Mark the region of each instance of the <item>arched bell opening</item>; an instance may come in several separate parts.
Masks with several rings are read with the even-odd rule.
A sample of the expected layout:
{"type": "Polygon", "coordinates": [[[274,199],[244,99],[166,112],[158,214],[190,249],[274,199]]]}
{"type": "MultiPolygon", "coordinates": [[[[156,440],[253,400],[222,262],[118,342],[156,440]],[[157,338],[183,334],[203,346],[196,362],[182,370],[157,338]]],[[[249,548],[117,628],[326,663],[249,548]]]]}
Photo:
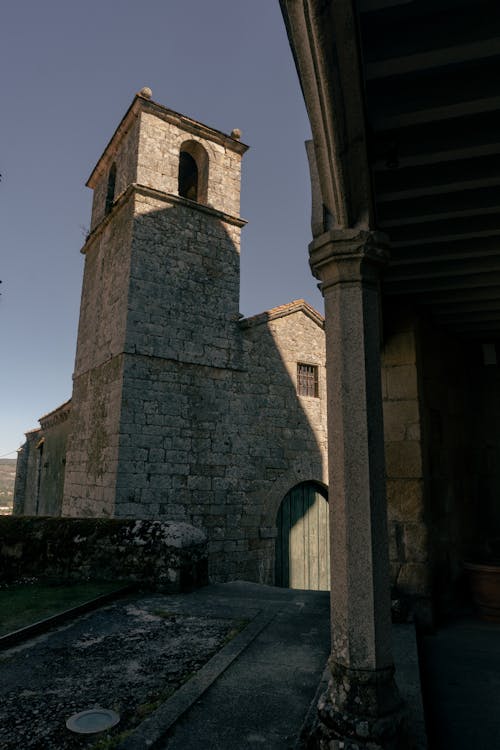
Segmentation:
{"type": "Polygon", "coordinates": [[[117,170],[116,163],[112,163],[108,176],[107,188],[106,193],[105,212],[106,216],[112,209],[114,202],[116,186],[116,178],[117,170]]]}
{"type": "Polygon", "coordinates": [[[207,200],[208,176],[208,156],[206,151],[197,141],[185,141],[181,146],[179,156],[178,187],[178,193],[180,197],[184,197],[196,202],[206,204],[207,200]]]}

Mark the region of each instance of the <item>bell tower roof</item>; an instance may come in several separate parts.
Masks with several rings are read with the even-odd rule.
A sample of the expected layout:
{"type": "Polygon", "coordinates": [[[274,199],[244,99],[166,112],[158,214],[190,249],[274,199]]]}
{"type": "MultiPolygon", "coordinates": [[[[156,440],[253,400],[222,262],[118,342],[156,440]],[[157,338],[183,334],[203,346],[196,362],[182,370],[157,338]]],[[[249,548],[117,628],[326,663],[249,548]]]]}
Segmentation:
{"type": "Polygon", "coordinates": [[[103,175],[107,173],[115,158],[124,137],[132,128],[142,113],[151,114],[193,136],[219,145],[241,156],[250,148],[240,141],[240,131],[234,128],[229,135],[170,109],[152,100],[152,90],[144,86],[136,95],[108,143],[87,181],[85,185],[94,189],[103,175]]]}
{"type": "Polygon", "coordinates": [[[153,191],[167,201],[188,200],[190,206],[218,212],[240,222],[241,159],[248,147],[240,141],[240,130],[233,129],[230,136],[154,102],[150,88],[143,88],[135,97],[114,133],[86,183],[94,191],[91,225],[92,233],[103,220],[107,220],[114,208],[123,203],[123,198],[131,192],[141,190],[153,191]]]}

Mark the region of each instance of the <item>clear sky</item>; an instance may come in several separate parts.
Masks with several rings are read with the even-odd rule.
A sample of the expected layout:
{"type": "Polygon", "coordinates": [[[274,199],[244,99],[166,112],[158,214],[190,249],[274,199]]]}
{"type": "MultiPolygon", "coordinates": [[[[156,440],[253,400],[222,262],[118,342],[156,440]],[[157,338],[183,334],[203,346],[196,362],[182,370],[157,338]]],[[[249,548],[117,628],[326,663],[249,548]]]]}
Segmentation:
{"type": "Polygon", "coordinates": [[[0,293],[0,456],[15,454],[27,430],[38,426],[37,419],[70,397],[84,256],[79,253],[90,221],[91,192],[84,184],[137,90],[149,85],[155,101],[227,133],[237,126],[250,150],[244,157],[242,185],[242,216],[250,222],[242,234],[241,285],[241,313],[250,315],[302,296],[322,312],[322,300],[308,266],[307,245],[310,240],[310,189],[304,145],[310,131],[277,0],[12,0],[2,3],[0,30],[0,79],[2,98],[0,125],[0,293]]]}

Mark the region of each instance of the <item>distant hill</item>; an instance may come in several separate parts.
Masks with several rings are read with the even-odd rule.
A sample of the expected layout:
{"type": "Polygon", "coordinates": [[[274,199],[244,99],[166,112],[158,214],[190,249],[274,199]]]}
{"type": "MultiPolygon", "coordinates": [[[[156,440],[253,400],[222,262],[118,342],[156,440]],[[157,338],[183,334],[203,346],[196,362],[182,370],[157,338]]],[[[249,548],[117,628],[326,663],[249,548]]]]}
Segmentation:
{"type": "Polygon", "coordinates": [[[13,458],[14,459],[0,459],[0,515],[3,514],[10,513],[12,509],[14,487],[16,471],[16,465],[17,459],[13,458]]]}

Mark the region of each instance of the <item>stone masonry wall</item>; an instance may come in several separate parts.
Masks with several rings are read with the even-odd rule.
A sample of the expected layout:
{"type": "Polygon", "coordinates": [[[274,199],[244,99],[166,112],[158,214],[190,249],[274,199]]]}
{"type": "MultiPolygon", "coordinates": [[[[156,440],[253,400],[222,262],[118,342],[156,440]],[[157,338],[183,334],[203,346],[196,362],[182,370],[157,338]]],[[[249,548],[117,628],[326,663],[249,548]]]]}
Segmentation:
{"type": "Polygon", "coordinates": [[[128,196],[120,205],[115,206],[108,219],[103,222],[89,238],[83,250],[85,254],[85,263],[81,302],[74,377],[76,377],[122,353],[124,348],[127,316],[128,293],[130,273],[130,255],[134,202],[132,196],[128,196]]]}
{"type": "Polygon", "coordinates": [[[129,186],[137,181],[138,142],[139,134],[139,117],[134,117],[129,127],[115,145],[113,150],[99,167],[99,173],[96,178],[93,196],[91,226],[91,232],[95,229],[105,217],[106,199],[107,195],[109,171],[113,162],[117,164],[115,187],[115,201],[129,186]]]}
{"type": "Polygon", "coordinates": [[[31,515],[60,516],[61,510],[66,458],[67,440],[70,429],[69,425],[70,403],[69,401],[39,419],[40,428],[26,433],[26,442],[18,452],[15,485],[13,514],[18,515],[31,515]]]}
{"type": "Polygon", "coordinates": [[[82,374],[74,379],[71,421],[71,431],[67,443],[66,466],[62,514],[68,516],[113,516],[115,508],[115,491],[119,444],[119,427],[123,373],[123,355],[112,358],[105,363],[82,374]]]}
{"type": "MultiPolygon", "coordinates": [[[[480,353],[471,345],[457,340],[404,308],[394,308],[385,316],[388,327],[383,355],[384,423],[386,448],[387,492],[392,580],[395,595],[413,598],[417,616],[423,622],[429,622],[431,602],[435,615],[447,614],[464,598],[462,564],[478,548],[481,507],[481,496],[486,498],[495,485],[496,462],[491,459],[491,435],[495,435],[495,412],[491,386],[495,379],[482,364],[480,353]]],[[[492,513],[490,517],[489,529],[493,537],[492,513]]]]}
{"type": "Polygon", "coordinates": [[[296,483],[313,479],[326,482],[326,444],[324,354],[324,332],[301,311],[268,324],[237,332],[245,337],[245,367],[232,370],[137,355],[127,357],[124,378],[120,460],[116,501],[116,515],[146,518],[164,518],[186,521],[206,530],[209,540],[211,578],[218,580],[239,577],[273,583],[276,512],[284,496],[296,483]],[[296,391],[296,365],[305,359],[320,366],[320,399],[298,397],[296,391]]]}
{"type": "Polygon", "coordinates": [[[469,348],[465,342],[461,342],[428,325],[422,330],[422,383],[424,398],[424,436],[426,475],[428,491],[427,510],[432,556],[433,595],[437,613],[446,613],[453,608],[461,597],[462,563],[470,548],[470,543],[477,533],[477,509],[472,455],[469,450],[470,430],[467,375],[469,364],[469,348]]]}
{"type": "Polygon", "coordinates": [[[240,204],[241,156],[220,144],[182,130],[175,124],[162,119],[157,113],[142,112],[140,116],[140,133],[137,174],[137,183],[162,191],[167,194],[178,195],[178,176],[180,147],[184,141],[196,141],[208,152],[209,163],[207,205],[232,216],[239,216],[240,204]]]}
{"type": "Polygon", "coordinates": [[[497,345],[497,363],[485,364],[482,348],[479,344],[470,345],[467,354],[469,400],[467,404],[470,415],[469,447],[471,446],[470,466],[473,473],[468,501],[467,526],[467,535],[463,542],[464,558],[473,561],[498,561],[500,556],[500,368],[498,358],[500,351],[497,345]]]}
{"type": "Polygon", "coordinates": [[[26,433],[26,441],[19,451],[16,469],[16,478],[15,482],[13,510],[14,514],[30,514],[35,515],[37,511],[38,471],[39,454],[36,447],[42,436],[40,428],[26,433]]]}
{"type": "Polygon", "coordinates": [[[419,335],[418,320],[408,310],[396,309],[386,316],[385,340],[382,355],[382,376],[389,539],[389,550],[393,591],[396,596],[410,596],[422,619],[426,618],[430,600],[430,565],[428,533],[426,524],[424,470],[421,439],[422,431],[422,397],[419,379],[419,335]]]}
{"type": "Polygon", "coordinates": [[[67,442],[70,426],[67,418],[43,429],[44,439],[42,462],[38,503],[38,514],[45,516],[61,516],[61,510],[65,471],[67,442]]]}
{"type": "Polygon", "coordinates": [[[114,208],[110,215],[96,229],[85,245],[85,261],[72,398],[72,427],[67,446],[66,469],[62,509],[63,515],[112,515],[114,511],[114,494],[118,454],[123,354],[125,344],[130,267],[131,230],[133,219],[133,195],[127,195],[114,208]]]}
{"type": "Polygon", "coordinates": [[[276,518],[281,502],[290,489],[301,482],[316,481],[326,487],[328,480],[326,417],[325,331],[303,311],[280,317],[272,318],[264,324],[244,328],[246,372],[239,405],[238,432],[241,444],[247,441],[248,462],[243,465],[239,485],[245,496],[244,512],[241,524],[249,540],[249,549],[253,557],[252,566],[246,573],[254,579],[257,565],[258,580],[268,583],[274,583],[274,557],[276,518]],[[297,392],[297,362],[317,365],[319,378],[319,398],[299,396],[297,392]]]}
{"type": "MultiPolygon", "coordinates": [[[[180,394],[142,374],[144,356],[160,362],[160,368],[175,382],[171,362],[195,363],[208,368],[234,368],[241,358],[238,346],[239,244],[240,220],[220,212],[239,212],[240,145],[234,142],[237,153],[217,142],[229,142],[226,136],[219,134],[186,119],[186,130],[170,121],[176,114],[136,97],[89,180],[95,191],[91,234],[84,249],[86,257],[73,392],[73,427],[68,449],[63,513],[73,515],[121,515],[120,504],[133,505],[134,485],[129,486],[123,500],[124,484],[144,458],[143,449],[155,464],[155,451],[165,450],[152,439],[152,411],[169,410],[180,394]],[[216,211],[178,196],[179,149],[184,140],[199,140],[209,155],[209,203],[217,204],[216,211]],[[104,215],[108,169],[113,162],[117,167],[116,199],[110,214],[104,215]],[[200,130],[208,136],[202,139],[195,134],[200,130]]],[[[171,423],[161,415],[165,439],[171,423]]],[[[147,502],[142,514],[151,517],[147,502]]]]}
{"type": "Polygon", "coordinates": [[[30,447],[27,439],[17,451],[16,471],[13,498],[13,515],[23,515],[26,504],[26,497],[29,490],[27,471],[28,469],[28,461],[30,457],[30,447]]]}
{"type": "Polygon", "coordinates": [[[237,366],[240,358],[237,334],[237,322],[239,318],[239,244],[240,228],[229,222],[223,222],[214,214],[183,199],[173,203],[168,197],[158,198],[138,193],[136,199],[126,342],[126,351],[139,354],[219,367],[237,366]]]}
{"type": "Polygon", "coordinates": [[[0,517],[0,582],[14,582],[27,577],[57,582],[68,581],[120,581],[150,586],[169,592],[190,589],[207,583],[207,548],[204,534],[191,526],[169,522],[108,519],[97,518],[89,519],[14,517],[0,517]]]}

